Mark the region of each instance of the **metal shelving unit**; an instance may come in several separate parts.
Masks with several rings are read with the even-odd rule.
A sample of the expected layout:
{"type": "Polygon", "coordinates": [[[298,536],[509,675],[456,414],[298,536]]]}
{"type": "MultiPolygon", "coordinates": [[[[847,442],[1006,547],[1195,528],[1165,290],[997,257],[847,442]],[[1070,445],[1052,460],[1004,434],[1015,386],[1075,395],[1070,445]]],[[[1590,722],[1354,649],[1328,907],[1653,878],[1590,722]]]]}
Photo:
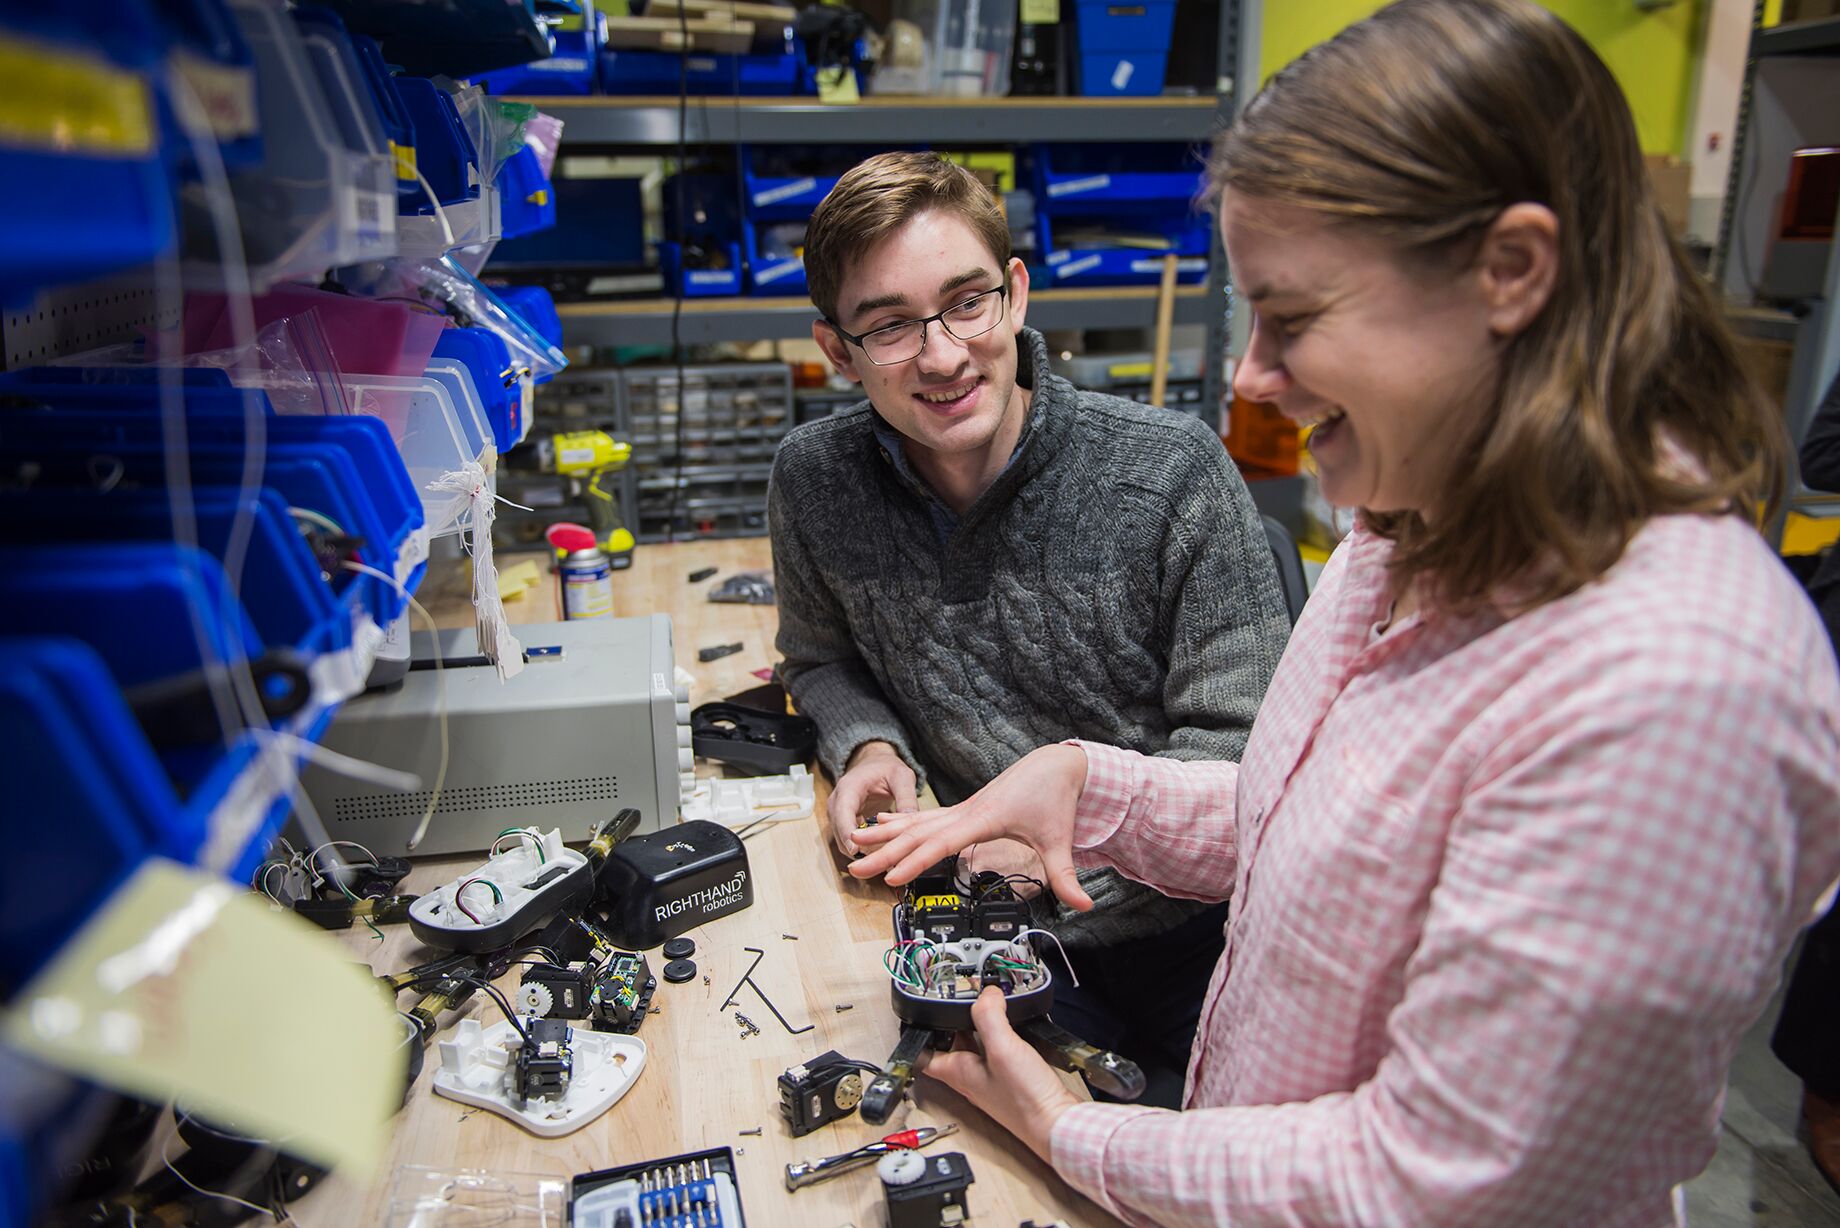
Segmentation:
{"type": "Polygon", "coordinates": [[[1759,30],[1753,35],[1752,57],[1790,55],[1813,55],[1840,56],[1840,17],[1790,23],[1759,30]]]}
{"type": "MultiPolygon", "coordinates": [[[[808,298],[734,298],[684,300],[678,323],[679,335],[686,344],[808,338],[816,312],[808,298]]],[[[1051,330],[1091,328],[1152,327],[1155,313],[1155,287],[1117,287],[1087,289],[1030,291],[1027,320],[1031,326],[1051,330]]],[[[569,345],[668,345],[671,341],[675,299],[649,299],[620,302],[560,304],[558,308],[569,345]]],[[[1177,323],[1205,323],[1208,299],[1205,286],[1178,288],[1175,319],[1177,323]]]]}
{"type": "Polygon", "coordinates": [[[1783,409],[1793,440],[1801,440],[1821,395],[1840,369],[1840,264],[1830,243],[1819,293],[1793,304],[1771,304],[1776,310],[1752,310],[1776,216],[1778,196],[1792,154],[1797,147],[1834,143],[1840,135],[1840,17],[1762,27],[1763,0],[1758,0],[1715,256],[1714,276],[1734,305],[1734,321],[1746,332],[1789,342],[1794,347],[1783,409]]]}
{"type": "MultiPolygon", "coordinates": [[[[690,144],[909,144],[917,139],[967,144],[1001,144],[1067,140],[1071,133],[1088,142],[1207,141],[1219,123],[1219,99],[1209,97],[1132,99],[1058,98],[870,98],[851,105],[824,104],[810,99],[759,99],[692,97],[683,110],[684,139],[690,144]]],[[[592,98],[523,98],[564,120],[563,140],[566,145],[661,146],[679,141],[679,101],[676,97],[592,98]]]]}

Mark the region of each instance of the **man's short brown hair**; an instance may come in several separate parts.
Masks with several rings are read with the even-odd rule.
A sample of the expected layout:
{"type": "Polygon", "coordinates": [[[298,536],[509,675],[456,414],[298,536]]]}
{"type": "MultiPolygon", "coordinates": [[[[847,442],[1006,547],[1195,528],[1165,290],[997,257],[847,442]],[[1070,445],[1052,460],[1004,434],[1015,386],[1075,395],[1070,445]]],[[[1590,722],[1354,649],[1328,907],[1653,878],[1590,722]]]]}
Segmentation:
{"type": "Polygon", "coordinates": [[[803,259],[811,298],[825,318],[840,323],[838,298],[849,263],[921,213],[936,209],[960,215],[997,260],[997,274],[1004,275],[1012,252],[1008,225],[998,200],[970,171],[932,152],[896,152],[873,155],[848,171],[814,211],[807,228],[803,259]]]}

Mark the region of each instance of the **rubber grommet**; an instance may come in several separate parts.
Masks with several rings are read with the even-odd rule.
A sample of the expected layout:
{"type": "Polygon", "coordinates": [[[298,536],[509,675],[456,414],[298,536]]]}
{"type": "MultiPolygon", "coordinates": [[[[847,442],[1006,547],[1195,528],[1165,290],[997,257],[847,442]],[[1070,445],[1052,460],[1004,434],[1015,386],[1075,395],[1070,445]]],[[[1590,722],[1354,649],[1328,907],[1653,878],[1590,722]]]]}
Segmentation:
{"type": "Polygon", "coordinates": [[[663,971],[664,980],[671,983],[682,983],[692,980],[697,974],[697,967],[693,961],[686,959],[676,959],[665,964],[663,971]]]}
{"type": "Polygon", "coordinates": [[[694,941],[686,937],[681,937],[668,940],[663,945],[663,953],[667,960],[676,960],[685,959],[695,954],[696,946],[694,941]]]}

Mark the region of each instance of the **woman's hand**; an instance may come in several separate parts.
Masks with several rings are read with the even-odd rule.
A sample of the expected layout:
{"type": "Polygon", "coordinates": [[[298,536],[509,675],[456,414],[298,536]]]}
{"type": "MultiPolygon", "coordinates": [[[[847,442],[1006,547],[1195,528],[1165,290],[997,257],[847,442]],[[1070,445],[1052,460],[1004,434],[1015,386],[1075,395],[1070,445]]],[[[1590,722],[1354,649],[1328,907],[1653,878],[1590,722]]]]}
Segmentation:
{"type": "Polygon", "coordinates": [[[991,985],[980,994],[971,1011],[978,1048],[937,1053],[929,1057],[923,1073],[948,1085],[1029,1146],[1043,1161],[1051,1163],[1051,1137],[1054,1124],[1064,1111],[1082,1103],[1048,1064],[1009,1024],[1003,991],[991,985]]]}
{"type": "Polygon", "coordinates": [[[1086,756],[1078,747],[1058,744],[1039,748],[1021,759],[960,805],[909,816],[883,816],[876,825],[853,832],[854,845],[868,854],[850,865],[850,873],[865,878],[884,873],[889,885],[902,886],[939,861],[974,844],[1011,837],[1029,846],[1040,856],[1048,885],[1060,902],[1083,912],[1093,906],[1090,898],[1079,885],[1072,860],[1074,814],[1086,779],[1086,756]]]}

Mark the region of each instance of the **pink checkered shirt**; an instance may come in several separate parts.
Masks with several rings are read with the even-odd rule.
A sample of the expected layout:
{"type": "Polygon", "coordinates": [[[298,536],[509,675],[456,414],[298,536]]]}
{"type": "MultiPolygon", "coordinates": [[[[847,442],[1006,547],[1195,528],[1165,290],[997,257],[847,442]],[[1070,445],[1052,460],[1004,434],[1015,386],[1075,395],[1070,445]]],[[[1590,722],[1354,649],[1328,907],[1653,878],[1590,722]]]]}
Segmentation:
{"type": "Polygon", "coordinates": [[[1840,689],[1832,649],[1803,594],[1758,537],[1737,520],[1680,516],[1649,523],[1604,581],[1518,618],[1407,618],[1381,636],[1390,544],[1360,529],[1335,553],[1303,615],[1260,713],[1242,764],[1180,762],[1084,743],[1090,767],[1075,834],[1080,865],[1110,864],[1173,895],[1231,902],[1227,947],[1209,989],[1188,1074],[1185,1112],[1095,1103],[1065,1112],[1052,1133],[1053,1164],[1070,1182],[1131,1224],[1632,1225],[1674,1223],[1671,1189],[1703,1168],[1714,1152],[1727,1070],[1741,1035],[1768,1002],[1790,942],[1840,868],[1840,689]]]}

